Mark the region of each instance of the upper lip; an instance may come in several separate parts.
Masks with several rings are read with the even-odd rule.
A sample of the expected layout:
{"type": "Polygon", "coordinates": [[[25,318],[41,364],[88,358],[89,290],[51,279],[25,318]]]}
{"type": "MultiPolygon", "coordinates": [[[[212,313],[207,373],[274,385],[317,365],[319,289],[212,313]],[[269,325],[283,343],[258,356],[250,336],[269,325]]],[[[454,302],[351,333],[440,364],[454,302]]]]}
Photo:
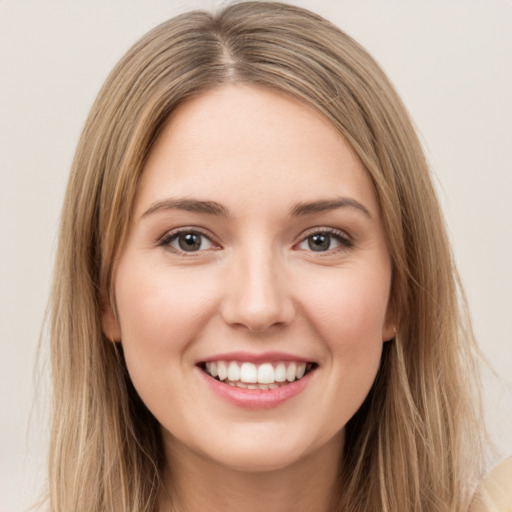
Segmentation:
{"type": "Polygon", "coordinates": [[[235,351],[237,352],[220,353],[200,359],[197,363],[202,363],[214,361],[231,361],[250,362],[255,364],[259,364],[267,362],[288,361],[309,363],[315,361],[309,358],[293,354],[282,352],[275,352],[253,353],[241,351],[235,351]]]}

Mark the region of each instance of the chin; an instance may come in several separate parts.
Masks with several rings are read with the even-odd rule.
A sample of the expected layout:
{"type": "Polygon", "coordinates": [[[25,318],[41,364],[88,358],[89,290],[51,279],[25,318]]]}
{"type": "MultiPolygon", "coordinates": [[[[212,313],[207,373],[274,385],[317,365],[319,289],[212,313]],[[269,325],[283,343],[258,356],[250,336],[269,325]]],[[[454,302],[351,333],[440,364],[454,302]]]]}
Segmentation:
{"type": "Polygon", "coordinates": [[[238,436],[230,435],[216,442],[212,440],[208,447],[208,451],[202,450],[203,455],[207,457],[213,463],[234,471],[245,472],[276,472],[302,464],[309,464],[314,457],[324,458],[326,450],[330,455],[341,452],[343,441],[343,431],[335,433],[333,437],[326,436],[322,439],[308,436],[301,436],[301,432],[295,431],[295,437],[288,427],[285,433],[276,428],[269,431],[265,429],[253,430],[238,436]]]}
{"type": "Polygon", "coordinates": [[[264,449],[262,447],[251,449],[245,447],[238,451],[233,451],[229,453],[224,452],[222,457],[214,459],[214,462],[234,471],[245,472],[265,473],[283,470],[296,464],[301,458],[301,454],[292,450],[285,452],[281,450],[277,451],[271,447],[264,449]]]}

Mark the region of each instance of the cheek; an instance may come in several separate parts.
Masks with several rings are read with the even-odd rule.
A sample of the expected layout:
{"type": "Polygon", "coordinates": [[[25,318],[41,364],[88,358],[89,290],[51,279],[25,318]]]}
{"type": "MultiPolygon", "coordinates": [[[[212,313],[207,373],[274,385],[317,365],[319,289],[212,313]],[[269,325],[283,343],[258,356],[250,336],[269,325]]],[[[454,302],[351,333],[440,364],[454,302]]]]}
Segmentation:
{"type": "Polygon", "coordinates": [[[171,347],[178,348],[193,338],[195,334],[201,327],[204,319],[211,308],[213,300],[212,292],[199,276],[186,272],[173,272],[171,268],[160,268],[156,271],[127,261],[126,265],[120,266],[116,281],[116,298],[120,319],[123,344],[144,346],[146,349],[167,350],[171,347]]]}
{"type": "Polygon", "coordinates": [[[389,289],[388,274],[375,272],[359,273],[352,269],[341,269],[335,276],[323,283],[322,291],[316,288],[317,292],[310,296],[309,316],[310,322],[322,340],[326,349],[326,368],[333,377],[324,396],[327,406],[330,399],[339,405],[336,414],[341,415],[340,424],[345,424],[361,405],[372,385],[379,367],[383,344],[383,328],[386,317],[389,289]]]}
{"type": "Polygon", "coordinates": [[[314,290],[308,289],[308,309],[311,322],[329,343],[330,347],[333,351],[343,351],[353,348],[355,352],[364,351],[366,345],[381,344],[383,331],[386,319],[389,290],[389,280],[386,273],[373,272],[369,273],[359,272],[352,269],[340,269],[338,273],[333,273],[317,283],[314,290]]]}
{"type": "Polygon", "coordinates": [[[131,256],[122,260],[118,268],[116,279],[116,300],[121,330],[121,341],[128,370],[132,381],[140,396],[151,411],[159,418],[164,403],[172,402],[178,405],[182,399],[178,383],[183,374],[183,365],[191,363],[182,355],[187,353],[187,347],[197,339],[211,313],[211,309],[215,299],[213,286],[205,286],[200,273],[177,271],[165,265],[154,265],[131,256]]]}

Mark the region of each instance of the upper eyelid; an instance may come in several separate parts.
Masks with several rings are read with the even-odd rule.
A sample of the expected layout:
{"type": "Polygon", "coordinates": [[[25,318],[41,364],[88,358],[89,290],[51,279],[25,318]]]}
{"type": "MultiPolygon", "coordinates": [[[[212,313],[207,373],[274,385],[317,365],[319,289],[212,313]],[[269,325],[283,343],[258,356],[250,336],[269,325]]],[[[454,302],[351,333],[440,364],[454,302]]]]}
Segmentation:
{"type": "Polygon", "coordinates": [[[353,237],[348,233],[344,230],[325,226],[317,226],[319,227],[310,228],[301,233],[299,240],[300,242],[309,237],[315,234],[321,233],[325,233],[333,235],[337,235],[342,238],[346,239],[348,241],[353,242],[353,237]]]}
{"type": "MultiPolygon", "coordinates": [[[[208,230],[195,226],[185,226],[173,229],[172,229],[164,233],[156,242],[157,245],[161,245],[168,242],[171,239],[183,233],[187,233],[194,232],[206,237],[211,243],[220,246],[221,245],[217,238],[208,230]]],[[[312,235],[319,233],[325,233],[337,236],[345,240],[350,243],[354,242],[353,237],[344,230],[326,226],[316,226],[302,231],[297,240],[293,245],[294,247],[299,244],[312,235]]]]}
{"type": "Polygon", "coordinates": [[[208,231],[198,227],[192,226],[186,226],[184,227],[176,228],[165,232],[162,236],[157,239],[156,244],[159,245],[166,243],[173,238],[183,233],[196,233],[207,238],[211,243],[216,245],[220,245],[216,238],[208,231]]]}

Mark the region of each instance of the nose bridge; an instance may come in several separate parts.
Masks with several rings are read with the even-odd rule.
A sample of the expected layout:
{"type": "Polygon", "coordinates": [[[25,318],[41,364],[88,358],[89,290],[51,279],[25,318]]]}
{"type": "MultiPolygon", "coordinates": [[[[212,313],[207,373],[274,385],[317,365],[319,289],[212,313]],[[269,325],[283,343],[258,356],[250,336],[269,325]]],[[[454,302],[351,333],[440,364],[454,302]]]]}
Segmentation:
{"type": "Polygon", "coordinates": [[[283,261],[279,254],[272,248],[271,244],[260,243],[256,246],[241,248],[231,260],[229,282],[225,299],[224,316],[226,321],[231,324],[240,324],[252,331],[261,331],[275,325],[283,325],[289,323],[294,315],[293,301],[289,290],[283,261]]]}

